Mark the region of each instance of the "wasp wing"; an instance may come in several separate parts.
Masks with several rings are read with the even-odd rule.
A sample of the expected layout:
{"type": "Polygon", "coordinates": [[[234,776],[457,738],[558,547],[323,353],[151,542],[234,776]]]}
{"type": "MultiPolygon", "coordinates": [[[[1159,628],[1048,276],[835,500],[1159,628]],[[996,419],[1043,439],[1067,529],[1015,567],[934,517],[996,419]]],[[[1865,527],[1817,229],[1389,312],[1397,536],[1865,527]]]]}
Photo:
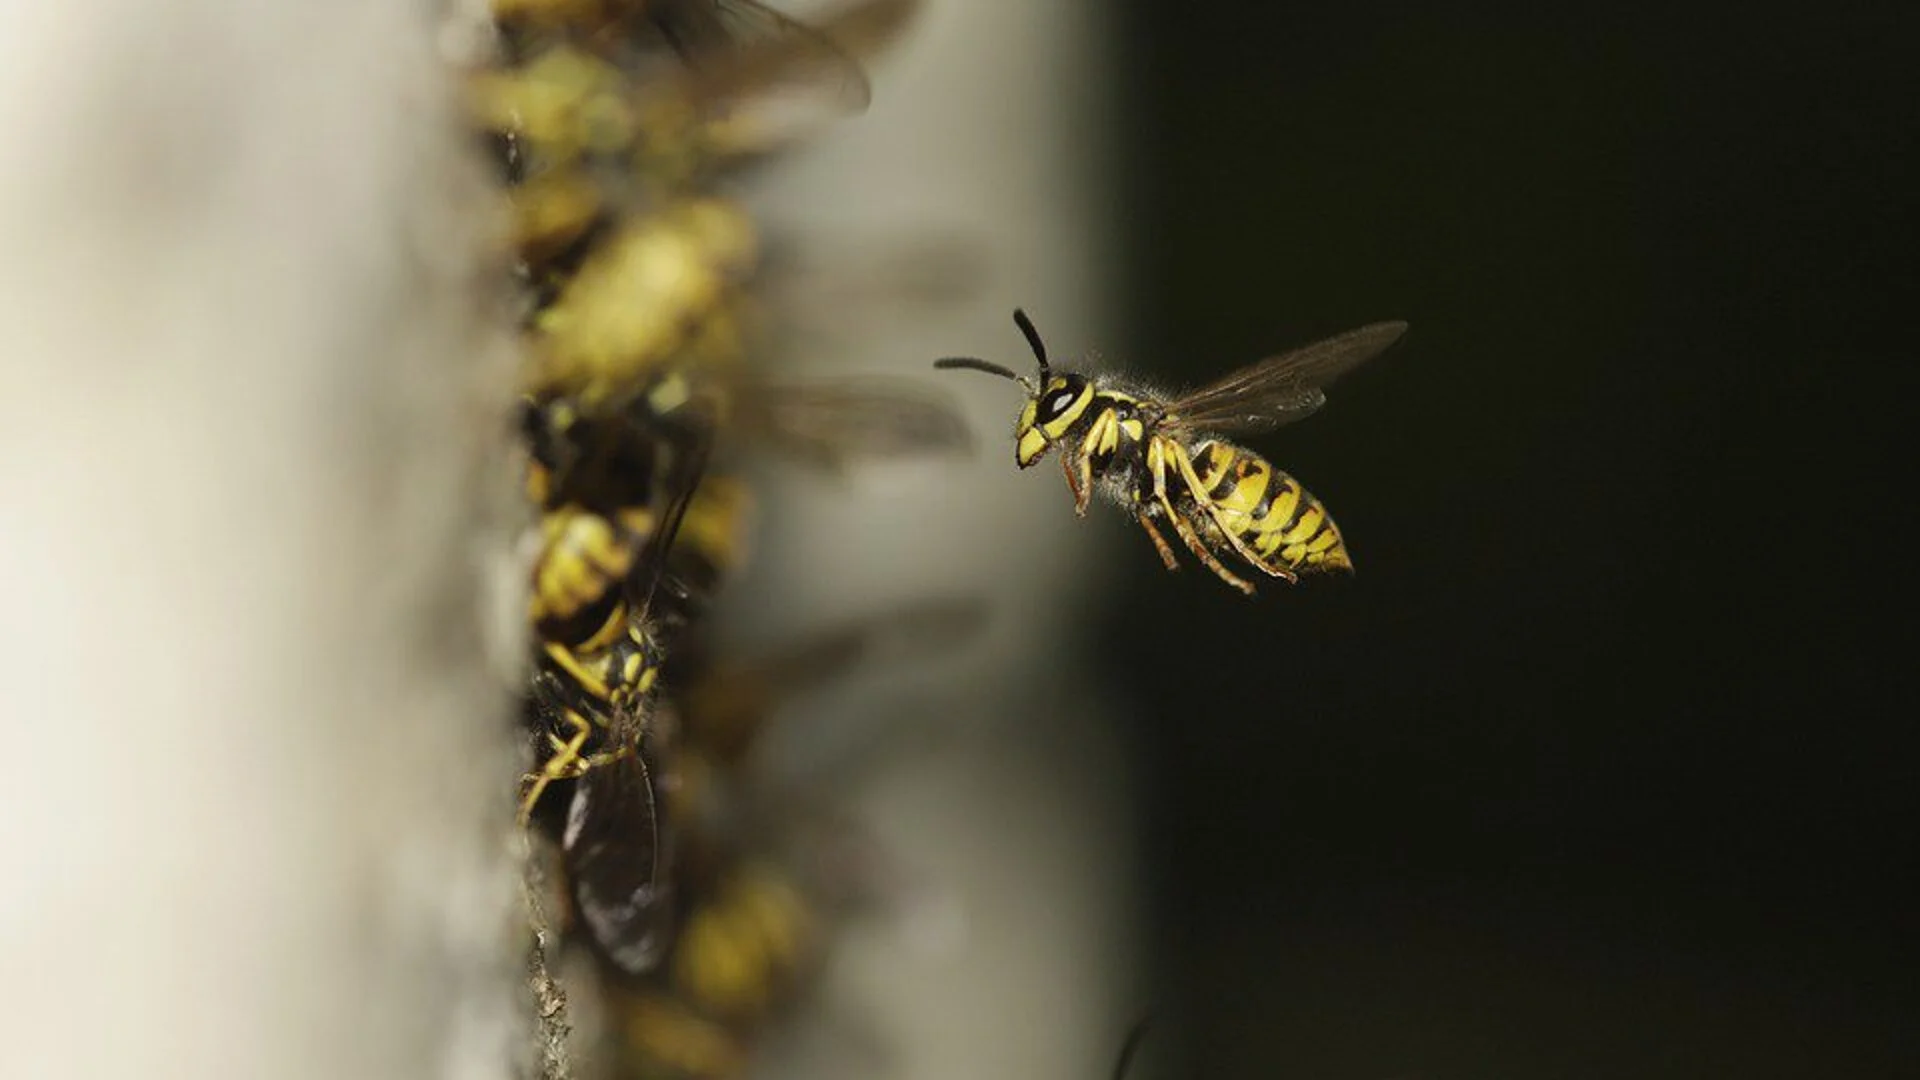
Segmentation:
{"type": "Polygon", "coordinates": [[[1372,324],[1250,365],[1198,390],[1170,402],[1167,409],[1172,420],[1189,429],[1228,434],[1266,431],[1300,420],[1318,410],[1326,402],[1323,388],[1335,378],[1387,349],[1405,333],[1408,324],[1396,321],[1372,324]]]}
{"type": "Polygon", "coordinates": [[[656,616],[655,595],[663,586],[679,594],[680,601],[688,599],[680,583],[672,581],[667,573],[668,560],[686,514],[705,476],[713,439],[713,418],[707,408],[689,406],[657,422],[646,437],[665,443],[670,449],[656,465],[656,523],[637,552],[626,582],[627,604],[642,618],[656,616]]]}
{"type": "Polygon", "coordinates": [[[987,622],[988,609],[980,599],[968,597],[926,599],[819,632],[787,648],[747,660],[717,664],[685,690],[684,718],[691,736],[722,760],[734,761],[746,753],[782,704],[833,683],[858,667],[887,668],[950,654],[980,634],[987,622]]]}
{"type": "Polygon", "coordinates": [[[863,111],[871,100],[871,87],[859,57],[873,51],[896,34],[917,6],[916,0],[868,0],[817,25],[808,25],[752,0],[656,0],[647,15],[667,41],[693,68],[694,100],[723,100],[757,95],[779,87],[802,87],[828,96],[837,108],[852,112],[863,111]]]}
{"type": "Polygon", "coordinates": [[[828,468],[841,468],[855,462],[963,453],[972,450],[972,434],[949,397],[914,381],[865,376],[786,383],[755,382],[740,388],[733,402],[741,429],[787,454],[828,468]]]}
{"type": "Polygon", "coordinates": [[[637,974],[656,968],[671,942],[672,896],[665,869],[667,860],[657,801],[644,746],[638,740],[626,755],[587,771],[577,782],[561,842],[579,916],[604,954],[623,970],[637,974]]]}

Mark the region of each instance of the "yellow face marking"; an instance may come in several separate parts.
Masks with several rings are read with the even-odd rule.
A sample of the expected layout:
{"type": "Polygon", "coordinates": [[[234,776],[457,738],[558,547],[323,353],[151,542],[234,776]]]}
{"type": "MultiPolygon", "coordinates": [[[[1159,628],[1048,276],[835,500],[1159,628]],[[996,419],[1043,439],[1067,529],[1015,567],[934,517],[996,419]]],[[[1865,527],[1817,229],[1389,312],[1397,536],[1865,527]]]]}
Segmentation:
{"type": "Polygon", "coordinates": [[[1045,453],[1049,446],[1048,439],[1036,428],[1026,428],[1020,435],[1017,447],[1016,462],[1019,467],[1024,468],[1031,466],[1045,453]]]}
{"type": "Polygon", "coordinates": [[[1047,450],[1048,440],[1036,426],[1038,400],[1029,400],[1023,409],[1016,430],[1016,464],[1021,468],[1029,467],[1047,450]]]}

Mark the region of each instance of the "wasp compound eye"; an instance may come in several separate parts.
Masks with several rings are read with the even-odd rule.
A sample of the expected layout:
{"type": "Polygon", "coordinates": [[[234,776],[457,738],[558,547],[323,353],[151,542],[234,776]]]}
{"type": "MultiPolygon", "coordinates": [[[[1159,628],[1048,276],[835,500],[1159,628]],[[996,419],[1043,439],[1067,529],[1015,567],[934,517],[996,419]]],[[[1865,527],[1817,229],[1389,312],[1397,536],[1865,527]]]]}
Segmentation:
{"type": "Polygon", "coordinates": [[[1065,386],[1049,393],[1042,400],[1039,410],[1039,416],[1044,421],[1051,421],[1063,415],[1079,397],[1079,393],[1071,386],[1065,386]]]}

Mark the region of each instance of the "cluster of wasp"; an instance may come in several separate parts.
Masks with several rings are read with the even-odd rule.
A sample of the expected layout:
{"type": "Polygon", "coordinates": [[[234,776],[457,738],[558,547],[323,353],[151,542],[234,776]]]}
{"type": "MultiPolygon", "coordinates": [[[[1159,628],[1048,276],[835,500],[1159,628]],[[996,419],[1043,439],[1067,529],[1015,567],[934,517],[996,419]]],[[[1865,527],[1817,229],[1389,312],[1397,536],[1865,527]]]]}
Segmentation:
{"type": "Polygon", "coordinates": [[[732,1077],[746,1069],[755,1038],[813,969],[831,912],[826,890],[779,855],[779,833],[808,816],[743,797],[743,763],[780,703],[859,660],[880,639],[940,643],[978,620],[971,604],[932,600],[821,634],[788,651],[743,663],[717,659],[706,616],[717,591],[740,569],[752,499],[735,457],[759,448],[832,465],[966,449],[969,433],[943,399],[912,382],[859,379],[775,380],[753,362],[761,338],[750,291],[761,238],[726,187],[740,171],[795,142],[796,121],[767,119],[757,106],[805,95],[842,113],[865,104],[864,53],[890,38],[912,12],[910,0],[863,0],[834,18],[806,25],[747,0],[492,0],[495,54],[468,81],[471,114],[503,176],[524,347],[518,421],[531,509],[529,627],[534,656],[522,716],[532,758],[519,795],[520,822],[558,845],[568,901],[563,925],[601,969],[611,1049],[601,1055],[620,1076],[732,1077]]]}
{"type": "MultiPolygon", "coordinates": [[[[765,852],[792,808],[757,814],[740,794],[743,763],[781,702],[866,655],[883,638],[945,643],[978,619],[971,604],[931,601],[824,634],[786,653],[743,664],[717,660],[706,611],[741,564],[752,492],[735,469],[737,454],[759,448],[830,465],[966,449],[968,431],[944,399],[909,381],[776,379],[754,361],[762,339],[751,288],[762,239],[727,187],[742,171],[794,143],[796,125],[759,106],[807,96],[837,111],[857,111],[868,98],[863,59],[907,22],[913,0],[858,0],[836,17],[805,25],[751,0],[492,0],[494,53],[468,80],[471,113],[502,173],[524,346],[519,423],[531,509],[529,630],[534,652],[522,716],[532,758],[518,799],[521,823],[555,840],[567,885],[567,931],[598,960],[611,1009],[615,1071],[632,1076],[739,1076],[767,1019],[790,1001],[819,953],[823,906],[805,878],[765,852]]],[[[1162,398],[1103,376],[1055,372],[1031,321],[1018,320],[1040,365],[1036,379],[972,357],[939,362],[1015,379],[1029,396],[1015,435],[1021,468],[1057,449],[1080,513],[1097,490],[1114,497],[1144,526],[1169,568],[1177,564],[1161,523],[1222,580],[1251,593],[1223,559],[1281,578],[1351,568],[1342,538],[1324,508],[1292,478],[1224,437],[1278,426],[1318,409],[1324,383],[1393,343],[1405,325],[1381,323],[1257,364],[1192,394],[1162,398]]]]}

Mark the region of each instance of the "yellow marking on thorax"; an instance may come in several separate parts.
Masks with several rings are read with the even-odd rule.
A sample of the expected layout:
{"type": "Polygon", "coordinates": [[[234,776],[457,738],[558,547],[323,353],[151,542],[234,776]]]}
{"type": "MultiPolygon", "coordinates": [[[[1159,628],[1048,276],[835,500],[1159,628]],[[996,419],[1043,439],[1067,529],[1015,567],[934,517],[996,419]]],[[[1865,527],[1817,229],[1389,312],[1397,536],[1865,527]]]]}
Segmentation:
{"type": "Polygon", "coordinates": [[[1111,454],[1118,448],[1119,434],[1119,426],[1116,413],[1110,409],[1102,411],[1095,419],[1084,441],[1082,449],[1087,454],[1111,454]]]}

